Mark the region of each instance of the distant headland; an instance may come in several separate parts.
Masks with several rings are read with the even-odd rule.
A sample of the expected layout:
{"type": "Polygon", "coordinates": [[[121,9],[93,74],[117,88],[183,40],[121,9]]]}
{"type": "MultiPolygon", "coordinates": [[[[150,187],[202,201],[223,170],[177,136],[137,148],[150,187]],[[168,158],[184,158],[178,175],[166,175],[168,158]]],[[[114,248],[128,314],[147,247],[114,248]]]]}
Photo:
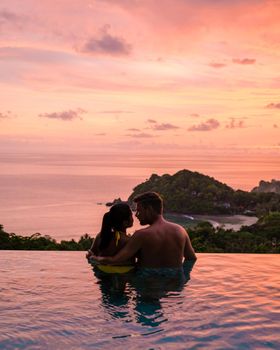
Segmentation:
{"type": "MultiPolygon", "coordinates": [[[[153,174],[144,182],[136,186],[128,199],[128,203],[132,203],[134,198],[139,194],[148,191],[154,191],[159,193],[164,199],[164,208],[165,212],[192,215],[192,214],[205,215],[247,215],[260,217],[274,211],[280,211],[280,192],[274,191],[269,191],[268,188],[273,189],[280,189],[280,181],[272,180],[271,184],[261,181],[259,187],[254,189],[250,192],[239,190],[235,190],[229,186],[209,176],[200,173],[187,170],[181,170],[173,175],[165,174],[161,176],[153,174]]],[[[110,205],[118,203],[121,199],[119,198],[106,204],[110,205]]]]}
{"type": "Polygon", "coordinates": [[[274,193],[280,194],[280,181],[273,179],[272,179],[270,183],[269,181],[267,182],[262,180],[259,182],[259,186],[253,188],[252,192],[263,193],[273,192],[274,193]]]}

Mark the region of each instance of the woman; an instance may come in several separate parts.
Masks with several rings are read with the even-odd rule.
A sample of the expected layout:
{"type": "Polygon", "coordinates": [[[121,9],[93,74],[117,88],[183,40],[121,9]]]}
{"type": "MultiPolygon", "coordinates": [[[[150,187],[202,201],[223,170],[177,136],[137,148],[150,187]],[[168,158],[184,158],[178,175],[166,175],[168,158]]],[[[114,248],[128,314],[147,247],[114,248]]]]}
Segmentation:
{"type": "MultiPolygon", "coordinates": [[[[119,252],[125,245],[128,241],[129,237],[126,232],[127,228],[132,227],[133,223],[133,219],[132,212],[128,204],[124,203],[120,203],[112,206],[108,212],[104,214],[100,233],[96,237],[86,257],[91,261],[91,255],[113,256],[119,252]]],[[[99,269],[105,272],[112,272],[116,273],[127,272],[131,270],[134,266],[134,261],[128,261],[122,262],[121,266],[98,265],[99,269]]]]}

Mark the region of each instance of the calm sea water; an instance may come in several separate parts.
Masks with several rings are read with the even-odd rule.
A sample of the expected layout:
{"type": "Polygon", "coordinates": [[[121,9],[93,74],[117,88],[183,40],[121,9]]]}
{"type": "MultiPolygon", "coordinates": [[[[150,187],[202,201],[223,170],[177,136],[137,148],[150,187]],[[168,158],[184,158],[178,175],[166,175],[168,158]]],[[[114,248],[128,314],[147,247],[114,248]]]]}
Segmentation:
{"type": "Polygon", "coordinates": [[[186,269],[183,276],[166,275],[162,276],[150,275],[132,277],[118,276],[96,277],[86,261],[82,252],[58,252],[2,251],[0,255],[0,349],[170,349],[280,349],[280,343],[280,260],[278,255],[219,254],[198,254],[198,260],[191,271],[186,269]]]}
{"type": "MultiPolygon", "coordinates": [[[[19,234],[28,235],[38,232],[50,235],[59,240],[64,239],[79,238],[83,233],[88,233],[94,236],[99,232],[102,216],[108,208],[97,203],[104,203],[118,197],[125,199],[131,194],[133,187],[149,178],[152,173],[162,174],[167,173],[173,174],[182,169],[198,171],[211,176],[235,188],[249,190],[256,186],[261,179],[270,180],[274,178],[279,179],[280,169],[279,156],[246,156],[233,157],[185,155],[152,155],[148,157],[139,155],[72,155],[0,154],[0,222],[8,232],[14,232],[19,234]]],[[[136,220],[132,232],[139,226],[136,220]]]]}

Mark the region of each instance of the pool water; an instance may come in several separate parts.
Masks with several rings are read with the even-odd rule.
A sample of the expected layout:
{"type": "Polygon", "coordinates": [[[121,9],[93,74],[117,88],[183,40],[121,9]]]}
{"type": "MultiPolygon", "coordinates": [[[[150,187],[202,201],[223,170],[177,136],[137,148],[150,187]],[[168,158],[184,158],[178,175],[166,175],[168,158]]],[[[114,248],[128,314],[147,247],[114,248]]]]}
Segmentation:
{"type": "Polygon", "coordinates": [[[0,349],[203,349],[280,349],[280,255],[220,254],[198,254],[198,260],[194,266],[185,266],[183,273],[142,273],[127,275],[104,275],[94,272],[86,260],[84,252],[56,252],[0,251],[0,349]]]}

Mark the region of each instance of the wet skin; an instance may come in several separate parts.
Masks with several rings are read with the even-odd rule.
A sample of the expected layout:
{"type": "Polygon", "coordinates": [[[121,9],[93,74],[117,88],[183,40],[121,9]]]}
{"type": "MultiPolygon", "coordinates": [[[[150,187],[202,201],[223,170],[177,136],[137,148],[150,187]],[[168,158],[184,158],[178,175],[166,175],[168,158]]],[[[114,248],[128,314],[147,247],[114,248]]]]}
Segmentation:
{"type": "Polygon", "coordinates": [[[137,217],[141,225],[151,225],[146,228],[136,231],[122,250],[112,257],[101,257],[93,256],[98,262],[109,264],[114,264],[121,263],[136,255],[138,267],[155,268],[169,267],[173,268],[180,267],[184,259],[189,260],[196,260],[196,256],[187,233],[182,226],[166,221],[161,214],[156,213],[154,209],[150,206],[146,207],[142,206],[141,203],[137,203],[136,217],[137,217]]]}

